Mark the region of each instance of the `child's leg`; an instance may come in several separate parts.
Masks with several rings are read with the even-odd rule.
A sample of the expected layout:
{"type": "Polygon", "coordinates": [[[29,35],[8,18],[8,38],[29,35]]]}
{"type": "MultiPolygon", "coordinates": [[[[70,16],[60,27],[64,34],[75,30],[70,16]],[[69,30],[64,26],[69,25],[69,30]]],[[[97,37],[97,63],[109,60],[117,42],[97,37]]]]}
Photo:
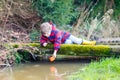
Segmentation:
{"type": "Polygon", "coordinates": [[[71,41],[71,45],[73,43],[78,44],[82,44],[83,40],[80,38],[74,37],[76,36],[71,35],[65,42],[68,40],[71,41]]]}
{"type": "Polygon", "coordinates": [[[90,41],[84,40],[80,38],[74,37],[76,36],[71,35],[66,41],[70,42],[68,44],[76,43],[77,44],[90,45],[95,45],[96,43],[96,41],[90,41]]]}

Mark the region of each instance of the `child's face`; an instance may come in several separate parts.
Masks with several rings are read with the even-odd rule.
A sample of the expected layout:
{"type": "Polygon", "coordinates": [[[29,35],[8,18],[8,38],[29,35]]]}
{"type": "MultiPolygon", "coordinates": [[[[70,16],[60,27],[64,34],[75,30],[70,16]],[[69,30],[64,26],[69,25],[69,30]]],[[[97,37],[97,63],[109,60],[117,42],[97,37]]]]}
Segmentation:
{"type": "Polygon", "coordinates": [[[45,36],[45,37],[49,37],[51,32],[45,32],[41,34],[45,36]]]}

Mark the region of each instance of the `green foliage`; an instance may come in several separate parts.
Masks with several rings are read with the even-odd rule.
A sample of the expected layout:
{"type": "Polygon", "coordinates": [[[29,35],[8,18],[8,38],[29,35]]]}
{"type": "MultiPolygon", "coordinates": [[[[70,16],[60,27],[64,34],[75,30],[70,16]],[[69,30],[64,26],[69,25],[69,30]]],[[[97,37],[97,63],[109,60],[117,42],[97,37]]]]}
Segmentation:
{"type": "Polygon", "coordinates": [[[20,50],[22,51],[18,52],[22,59],[22,60],[26,60],[25,61],[29,60],[30,56],[30,52],[27,50],[20,50]]]}
{"type": "Polygon", "coordinates": [[[107,58],[105,59],[103,59],[99,62],[93,62],[89,65],[87,66],[83,69],[82,69],[70,76],[69,75],[69,80],[119,80],[120,76],[120,58],[117,59],[113,58],[108,58],[110,59],[107,58]]]}
{"type": "Polygon", "coordinates": [[[14,44],[13,47],[14,48],[18,48],[20,46],[18,44],[14,44]]]}
{"type": "Polygon", "coordinates": [[[22,59],[23,59],[21,55],[18,55],[20,54],[16,52],[14,53],[15,59],[15,63],[19,64],[20,62],[21,64],[22,59]]]}
{"type": "MultiPolygon", "coordinates": [[[[105,11],[109,9],[110,5],[106,4],[105,0],[97,0],[99,1],[94,0],[90,1],[92,0],[32,0],[32,6],[35,11],[37,11],[38,15],[42,18],[43,18],[43,21],[51,21],[58,25],[62,25],[67,24],[73,25],[76,21],[81,13],[88,9],[87,15],[88,13],[87,20],[88,20],[92,17],[94,18],[99,14],[98,18],[101,18],[102,16],[105,12],[105,11]],[[92,4],[90,7],[91,2],[92,4]]],[[[120,9],[119,10],[120,5],[120,1],[118,0],[114,0],[114,5],[113,3],[112,8],[114,9],[114,17],[117,18],[119,17],[120,9]]],[[[110,2],[112,1],[107,1],[110,2]]],[[[108,3],[111,4],[112,4],[112,3],[108,3]]]]}
{"type": "Polygon", "coordinates": [[[73,11],[72,7],[73,9],[72,4],[73,6],[73,0],[32,0],[32,5],[34,10],[35,9],[40,17],[42,17],[44,21],[51,21],[57,24],[64,24],[69,23],[71,19],[74,15],[73,11]]]}
{"type": "Polygon", "coordinates": [[[16,61],[17,63],[30,61],[31,59],[31,55],[30,51],[24,49],[20,49],[22,50],[17,51],[15,55],[16,57],[16,61]]]}
{"type": "Polygon", "coordinates": [[[30,39],[33,41],[38,41],[39,40],[39,36],[40,36],[38,31],[37,30],[33,30],[30,34],[30,39]]]}
{"type": "Polygon", "coordinates": [[[114,8],[114,15],[116,19],[119,18],[120,18],[120,1],[118,0],[114,0],[115,3],[114,8]]]}
{"type": "Polygon", "coordinates": [[[2,7],[3,2],[0,0],[0,10],[2,7]]]}
{"type": "Polygon", "coordinates": [[[101,17],[104,13],[105,0],[99,0],[97,4],[93,9],[90,15],[90,17],[95,17],[99,14],[100,15],[99,18],[101,18],[101,17]]]}

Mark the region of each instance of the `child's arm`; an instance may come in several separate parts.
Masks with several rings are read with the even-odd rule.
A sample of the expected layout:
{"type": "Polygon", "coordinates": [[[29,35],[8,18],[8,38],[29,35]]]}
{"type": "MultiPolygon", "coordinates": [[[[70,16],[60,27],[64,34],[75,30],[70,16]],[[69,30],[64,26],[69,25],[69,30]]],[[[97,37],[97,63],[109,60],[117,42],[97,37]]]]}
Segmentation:
{"type": "Polygon", "coordinates": [[[57,51],[58,50],[54,50],[53,54],[53,58],[54,56],[56,59],[57,51]]]}
{"type": "Polygon", "coordinates": [[[61,32],[58,32],[55,37],[54,48],[53,56],[56,58],[57,52],[59,50],[61,43],[61,32]]]}
{"type": "Polygon", "coordinates": [[[40,41],[41,46],[45,46],[43,47],[47,46],[47,43],[48,39],[46,37],[42,36],[41,36],[40,41]]]}

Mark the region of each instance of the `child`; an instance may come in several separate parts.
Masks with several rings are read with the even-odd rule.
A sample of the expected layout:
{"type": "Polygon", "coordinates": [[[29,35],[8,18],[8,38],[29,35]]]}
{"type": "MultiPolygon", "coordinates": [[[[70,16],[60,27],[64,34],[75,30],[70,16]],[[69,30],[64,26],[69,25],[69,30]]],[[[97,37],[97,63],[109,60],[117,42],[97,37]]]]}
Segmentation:
{"type": "Polygon", "coordinates": [[[94,45],[96,44],[96,41],[87,41],[80,38],[78,38],[74,36],[68,32],[63,32],[65,31],[58,30],[54,24],[47,22],[45,22],[40,25],[40,30],[42,35],[40,39],[40,41],[41,45],[45,47],[46,46],[47,46],[48,41],[52,43],[53,45],[54,43],[54,51],[52,57],[49,59],[52,61],[54,61],[56,57],[57,52],[59,49],[61,44],[74,44],[72,43],[79,44],[94,45]]]}

